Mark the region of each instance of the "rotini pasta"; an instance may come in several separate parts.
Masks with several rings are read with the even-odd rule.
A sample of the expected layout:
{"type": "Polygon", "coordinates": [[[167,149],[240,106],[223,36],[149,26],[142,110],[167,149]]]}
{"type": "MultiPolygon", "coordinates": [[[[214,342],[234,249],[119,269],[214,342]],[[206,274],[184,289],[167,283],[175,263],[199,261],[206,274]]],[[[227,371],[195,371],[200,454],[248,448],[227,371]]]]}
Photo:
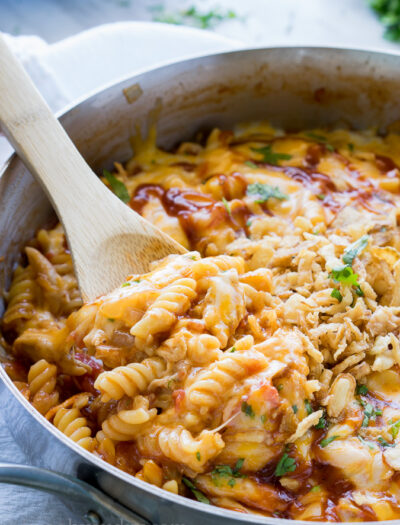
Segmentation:
{"type": "Polygon", "coordinates": [[[11,358],[3,365],[21,394],[64,434],[92,453],[141,480],[174,493],[244,513],[316,521],[370,521],[400,518],[400,412],[399,408],[400,324],[400,139],[398,135],[378,136],[371,131],[361,132],[315,130],[289,134],[263,123],[239,126],[233,131],[214,130],[202,143],[183,143],[171,153],[156,148],[154,129],[146,140],[134,138],[135,156],[124,166],[116,162],[114,175],[128,190],[131,207],[189,249],[188,253],[153,262],[147,274],[128,276],[118,289],[83,306],[62,226],[40,230],[25,249],[5,298],[7,305],[1,324],[2,338],[11,358]]]}

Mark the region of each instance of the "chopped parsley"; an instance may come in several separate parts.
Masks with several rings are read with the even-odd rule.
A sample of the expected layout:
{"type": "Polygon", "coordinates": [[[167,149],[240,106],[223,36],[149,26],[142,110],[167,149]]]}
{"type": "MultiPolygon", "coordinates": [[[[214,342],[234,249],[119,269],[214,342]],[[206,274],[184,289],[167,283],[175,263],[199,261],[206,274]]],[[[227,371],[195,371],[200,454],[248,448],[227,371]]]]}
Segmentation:
{"type": "Polygon", "coordinates": [[[342,257],[343,261],[346,265],[352,265],[354,260],[366,247],[368,245],[369,235],[364,235],[356,241],[346,248],[342,257]]]}
{"type": "Polygon", "coordinates": [[[252,220],[250,219],[246,222],[246,226],[249,227],[251,226],[252,222],[252,220]]]}
{"type": "Polygon", "coordinates": [[[226,197],[223,197],[222,200],[222,202],[229,216],[232,217],[231,209],[230,206],[229,202],[224,198],[226,197]]]}
{"type": "Polygon", "coordinates": [[[247,476],[239,472],[245,462],[244,458],[239,458],[236,463],[233,469],[228,465],[217,465],[211,473],[212,480],[215,486],[220,486],[221,482],[221,478],[230,478],[227,482],[230,487],[234,486],[236,482],[234,478],[242,478],[247,476]]]}
{"type": "Polygon", "coordinates": [[[321,487],[318,485],[316,485],[312,487],[310,491],[310,492],[314,493],[319,492],[321,491],[321,487]]]}
{"type": "Polygon", "coordinates": [[[327,424],[326,418],[324,413],[320,418],[318,422],[315,426],[316,429],[322,429],[326,428],[327,424]]]}
{"type": "Polygon", "coordinates": [[[290,160],[292,157],[292,155],[284,153],[276,153],[272,152],[272,145],[267,145],[260,148],[251,148],[251,150],[262,155],[262,162],[273,165],[279,165],[279,160],[290,160]]]}
{"type": "Polygon", "coordinates": [[[337,299],[339,303],[340,302],[342,301],[343,297],[339,289],[335,288],[334,288],[331,293],[331,297],[337,299]]]}
{"type": "Polygon", "coordinates": [[[357,437],[360,441],[362,443],[372,450],[375,448],[374,445],[369,442],[368,442],[363,438],[361,437],[363,436],[357,435],[357,437]]]}
{"type": "Polygon", "coordinates": [[[397,42],[400,41],[400,9],[399,0],[370,0],[370,4],[372,8],[378,16],[379,19],[385,28],[384,37],[388,40],[397,42]]]}
{"type": "Polygon", "coordinates": [[[115,319],[113,318],[108,318],[108,321],[113,322],[115,322],[115,319]]]}
{"type": "Polygon", "coordinates": [[[354,144],[352,143],[348,143],[347,146],[349,150],[350,153],[353,153],[354,151],[354,144]]]}
{"type": "Polygon", "coordinates": [[[123,287],[131,286],[131,282],[128,281],[124,283],[120,286],[123,287]]]}
{"type": "Polygon", "coordinates": [[[121,200],[125,203],[128,203],[130,199],[129,193],[124,183],[115,177],[113,174],[106,170],[103,170],[103,175],[109,184],[112,190],[115,194],[121,200]]]}
{"type": "Polygon", "coordinates": [[[342,267],[331,270],[330,277],[336,282],[341,282],[342,284],[346,284],[355,286],[359,286],[358,280],[358,274],[354,273],[352,267],[348,265],[342,267]]]}
{"type": "Polygon", "coordinates": [[[313,409],[310,401],[306,399],[304,402],[307,414],[308,415],[310,415],[313,411],[313,409]]]}
{"type": "Polygon", "coordinates": [[[282,390],[284,388],[283,384],[279,384],[278,386],[277,384],[276,390],[277,388],[278,392],[282,390]]]}
{"type": "Polygon", "coordinates": [[[327,142],[327,138],[324,136],[323,135],[312,132],[309,132],[305,133],[306,136],[316,141],[316,142],[324,144],[327,150],[332,152],[334,151],[334,147],[332,145],[327,142]]]}
{"type": "Polygon", "coordinates": [[[362,424],[362,427],[367,427],[369,424],[369,422],[375,420],[376,416],[378,416],[382,415],[382,410],[380,409],[374,409],[373,405],[361,399],[360,403],[364,408],[364,416],[362,424]]]}
{"type": "Polygon", "coordinates": [[[258,167],[254,162],[248,160],[243,163],[249,167],[254,169],[258,167]]]}
{"type": "Polygon", "coordinates": [[[255,417],[255,413],[253,410],[252,406],[247,403],[248,402],[243,401],[241,408],[242,412],[247,416],[251,418],[253,418],[255,417]]]}
{"type": "Polygon", "coordinates": [[[394,447],[395,445],[394,443],[390,443],[386,441],[383,437],[380,436],[377,438],[380,444],[384,447],[394,447]]]}
{"type": "Polygon", "coordinates": [[[270,185],[266,184],[259,183],[256,183],[248,185],[247,190],[247,196],[256,196],[257,198],[255,202],[258,203],[262,203],[267,202],[269,198],[274,198],[278,200],[287,200],[288,196],[281,192],[281,191],[278,187],[274,187],[270,185]]]}
{"type": "Polygon", "coordinates": [[[328,445],[333,441],[340,437],[336,435],[335,435],[328,438],[323,439],[320,443],[320,445],[323,449],[324,448],[328,445]]]}
{"type": "Polygon", "coordinates": [[[362,395],[364,396],[368,394],[368,388],[366,385],[362,384],[357,384],[356,390],[356,394],[358,395],[362,395]]]}
{"type": "Polygon", "coordinates": [[[266,421],[266,415],[264,414],[260,416],[261,422],[264,424],[266,421]]]}
{"type": "Polygon", "coordinates": [[[317,197],[318,199],[323,201],[326,197],[326,195],[324,194],[317,194],[317,197]]]}
{"type": "Polygon", "coordinates": [[[201,461],[201,455],[199,451],[197,451],[196,454],[196,459],[199,461],[201,461]]]}
{"type": "Polygon", "coordinates": [[[235,346],[233,346],[230,351],[230,353],[232,353],[236,351],[236,350],[235,346]]]}
{"type": "Polygon", "coordinates": [[[280,477],[284,475],[289,472],[293,472],[296,468],[296,463],[295,459],[289,456],[287,452],[284,452],[277,465],[274,472],[275,476],[280,477]]]}
{"type": "Polygon", "coordinates": [[[185,477],[184,478],[183,476],[182,481],[191,491],[198,501],[203,503],[210,504],[210,502],[206,496],[200,491],[198,490],[192,481],[185,477]]]}
{"type": "Polygon", "coordinates": [[[395,440],[399,432],[400,428],[400,420],[397,421],[391,424],[391,428],[390,426],[389,431],[395,440]]]}
{"type": "Polygon", "coordinates": [[[136,280],[131,281],[135,283],[139,283],[142,281],[140,279],[136,279],[136,280]]]}
{"type": "Polygon", "coordinates": [[[364,293],[359,284],[355,287],[355,291],[356,293],[359,297],[363,297],[364,295],[364,293]]]}
{"type": "Polygon", "coordinates": [[[292,405],[292,408],[295,415],[298,411],[298,409],[297,405],[292,405]]]}
{"type": "Polygon", "coordinates": [[[232,10],[223,11],[219,9],[213,9],[206,12],[202,12],[193,6],[175,13],[168,12],[161,6],[155,6],[151,9],[154,12],[153,21],[177,25],[187,25],[203,29],[212,29],[225,20],[233,19],[237,18],[237,14],[232,10]]]}

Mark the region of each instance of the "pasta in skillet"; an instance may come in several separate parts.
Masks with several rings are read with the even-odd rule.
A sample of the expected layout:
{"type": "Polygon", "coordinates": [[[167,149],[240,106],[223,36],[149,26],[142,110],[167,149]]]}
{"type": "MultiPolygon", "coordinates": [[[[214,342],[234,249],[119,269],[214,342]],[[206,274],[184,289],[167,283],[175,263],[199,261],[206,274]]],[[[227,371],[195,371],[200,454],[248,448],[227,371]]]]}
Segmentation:
{"type": "Polygon", "coordinates": [[[82,306],[62,226],[40,231],[25,250],[24,259],[15,271],[2,324],[3,339],[10,356],[3,365],[19,390],[57,428],[81,446],[138,478],[174,493],[240,512],[316,521],[364,521],[400,519],[400,231],[399,227],[400,137],[392,133],[382,138],[372,132],[324,131],[285,133],[264,123],[238,126],[233,133],[216,129],[205,140],[183,143],[171,154],[156,148],[154,132],[144,141],[136,139],[134,157],[124,166],[116,162],[114,174],[106,172],[104,181],[118,194],[124,185],[130,197],[129,205],[186,247],[189,253],[155,262],[148,274],[128,276],[117,290],[82,306]]]}

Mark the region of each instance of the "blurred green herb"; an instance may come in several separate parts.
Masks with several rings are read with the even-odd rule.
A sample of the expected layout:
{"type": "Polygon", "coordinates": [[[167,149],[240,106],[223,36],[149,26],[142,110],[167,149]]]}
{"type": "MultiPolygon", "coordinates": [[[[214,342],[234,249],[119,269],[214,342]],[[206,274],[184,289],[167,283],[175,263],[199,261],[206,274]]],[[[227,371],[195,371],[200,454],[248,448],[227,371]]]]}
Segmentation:
{"type": "Polygon", "coordinates": [[[380,21],[383,25],[385,29],[384,36],[386,39],[397,42],[400,42],[400,0],[370,0],[370,5],[377,15],[380,21]]]}
{"type": "Polygon", "coordinates": [[[183,476],[182,481],[191,491],[198,501],[203,503],[210,504],[210,502],[206,496],[200,491],[198,490],[192,481],[185,477],[184,478],[183,476]]]}
{"type": "Polygon", "coordinates": [[[223,10],[219,8],[212,9],[206,12],[198,10],[195,6],[192,6],[174,13],[166,11],[162,5],[157,5],[150,8],[153,13],[153,21],[177,25],[187,25],[203,29],[210,29],[214,28],[219,24],[224,21],[238,18],[236,13],[232,10],[223,10]]]}
{"type": "Polygon", "coordinates": [[[333,441],[337,439],[340,436],[335,435],[328,438],[323,439],[320,443],[320,445],[323,449],[324,448],[328,445],[333,441]]]}
{"type": "Polygon", "coordinates": [[[260,148],[250,148],[255,152],[261,154],[263,158],[261,160],[262,162],[267,163],[273,165],[278,165],[280,160],[289,160],[293,157],[289,154],[283,153],[273,153],[271,145],[267,145],[260,148]]]}
{"type": "Polygon", "coordinates": [[[296,462],[294,458],[289,457],[289,456],[286,451],[280,459],[276,467],[275,472],[275,476],[280,477],[284,475],[289,472],[293,472],[296,468],[296,462]]]}
{"type": "Polygon", "coordinates": [[[247,196],[256,196],[257,198],[256,203],[262,203],[266,202],[270,198],[274,198],[278,200],[287,200],[288,196],[281,192],[281,191],[278,187],[274,187],[270,185],[266,184],[258,183],[254,183],[247,186],[247,196]]]}
{"type": "Polygon", "coordinates": [[[336,299],[340,302],[341,302],[343,298],[341,292],[336,288],[334,288],[331,293],[331,297],[335,298],[336,299]]]}
{"type": "Polygon", "coordinates": [[[250,406],[247,402],[243,401],[241,408],[242,412],[246,414],[245,415],[251,418],[253,418],[255,417],[255,413],[251,405],[250,406]]]}
{"type": "Polygon", "coordinates": [[[112,190],[118,198],[120,198],[124,203],[128,203],[130,199],[129,193],[124,183],[115,177],[113,174],[106,170],[103,170],[103,175],[109,184],[112,190]]]}

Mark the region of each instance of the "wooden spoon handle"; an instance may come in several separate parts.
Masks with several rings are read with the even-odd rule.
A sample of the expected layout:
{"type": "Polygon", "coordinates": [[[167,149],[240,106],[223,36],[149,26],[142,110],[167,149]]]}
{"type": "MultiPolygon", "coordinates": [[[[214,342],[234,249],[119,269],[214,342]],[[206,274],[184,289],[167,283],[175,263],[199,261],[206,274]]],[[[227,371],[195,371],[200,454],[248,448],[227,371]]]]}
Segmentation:
{"type": "Polygon", "coordinates": [[[64,227],[72,254],[75,270],[84,300],[90,300],[118,286],[128,274],[147,272],[151,262],[172,253],[182,253],[186,251],[182,246],[156,228],[120,201],[97,177],[86,163],[35,87],[0,35],[0,123],[8,139],[31,172],[42,184],[64,227]]]}
{"type": "Polygon", "coordinates": [[[41,182],[59,216],[64,218],[73,210],[75,214],[78,208],[83,211],[88,208],[88,204],[102,198],[106,189],[98,179],[93,176],[92,172],[51,111],[27,74],[8,48],[3,38],[0,35],[0,121],[2,129],[10,142],[29,169],[41,182]],[[85,183],[81,183],[86,173],[90,178],[90,187],[85,183]]]}

